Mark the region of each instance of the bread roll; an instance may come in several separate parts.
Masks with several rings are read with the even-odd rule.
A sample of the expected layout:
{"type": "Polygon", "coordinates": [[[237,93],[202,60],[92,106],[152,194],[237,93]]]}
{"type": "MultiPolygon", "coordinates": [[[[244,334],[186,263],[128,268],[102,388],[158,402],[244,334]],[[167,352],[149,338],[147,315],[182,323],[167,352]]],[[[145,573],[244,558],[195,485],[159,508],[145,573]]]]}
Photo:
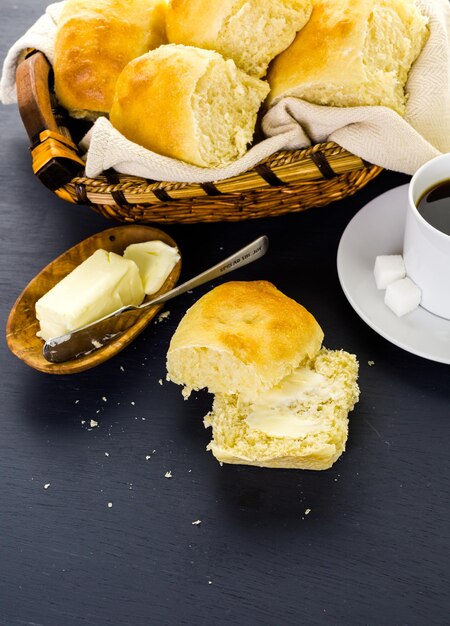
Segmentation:
{"type": "Polygon", "coordinates": [[[249,76],[237,68],[232,60],[225,61],[217,52],[179,45],[165,45],[138,58],[128,64],[119,77],[109,120],[128,139],[154,152],[200,166],[213,167],[225,165],[245,154],[248,145],[252,139],[258,110],[269,89],[267,83],[249,76]]]}
{"type": "Polygon", "coordinates": [[[312,0],[272,0],[265,2],[258,0],[170,0],[167,17],[167,31],[169,42],[216,50],[226,58],[231,58],[243,71],[260,78],[265,75],[269,62],[292,42],[296,32],[302,28],[311,14],[312,0]]]}
{"type": "Polygon", "coordinates": [[[75,117],[86,117],[94,119],[100,114],[108,113],[111,107],[116,81],[121,71],[129,61],[166,42],[165,27],[166,0],[82,0],[66,0],[57,27],[54,66],[56,95],[61,104],[75,117]]]}
{"type": "Polygon", "coordinates": [[[410,68],[418,56],[428,37],[427,18],[422,15],[414,0],[321,0],[316,0],[310,21],[298,34],[289,48],[275,59],[268,72],[268,78],[271,88],[268,102],[272,104],[287,96],[295,96],[316,104],[342,107],[347,106],[379,105],[389,107],[403,116],[406,107],[405,86],[410,68]]]}
{"type": "Polygon", "coordinates": [[[215,288],[198,300],[185,314],[171,340],[167,356],[168,379],[185,387],[184,392],[186,396],[194,389],[207,388],[211,393],[234,394],[238,393],[244,398],[251,398],[276,384],[306,359],[313,359],[321,347],[323,332],[313,316],[302,306],[282,293],[271,283],[264,281],[241,282],[230,281],[215,288]]]}
{"type": "Polygon", "coordinates": [[[246,402],[238,395],[217,394],[215,398],[212,411],[205,417],[205,426],[212,426],[213,438],[208,447],[219,462],[270,467],[321,470],[329,468],[345,450],[348,431],[348,414],[358,400],[359,392],[357,383],[358,365],[355,356],[343,351],[331,351],[323,348],[315,358],[306,362],[269,392],[262,393],[253,403],[246,402]]]}
{"type": "Polygon", "coordinates": [[[271,283],[264,281],[228,282],[214,289],[198,300],[184,316],[171,340],[167,356],[168,379],[185,386],[184,393],[186,398],[192,389],[206,388],[215,395],[212,410],[205,418],[205,426],[212,427],[212,440],[208,447],[219,462],[260,466],[322,470],[330,467],[345,449],[348,430],[348,414],[358,400],[358,364],[355,356],[343,351],[334,351],[321,347],[323,332],[313,316],[303,307],[277,290],[271,283]]]}

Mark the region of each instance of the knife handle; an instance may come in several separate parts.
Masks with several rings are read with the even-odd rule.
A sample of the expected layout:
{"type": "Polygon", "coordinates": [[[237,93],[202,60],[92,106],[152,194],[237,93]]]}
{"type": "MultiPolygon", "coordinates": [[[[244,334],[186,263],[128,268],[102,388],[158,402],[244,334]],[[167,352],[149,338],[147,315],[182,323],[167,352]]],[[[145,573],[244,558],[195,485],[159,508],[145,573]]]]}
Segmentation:
{"type": "Polygon", "coordinates": [[[269,240],[267,236],[262,236],[209,269],[184,283],[140,306],[139,308],[145,308],[152,305],[165,302],[185,292],[246,265],[256,260],[261,257],[267,252],[269,240]]]}

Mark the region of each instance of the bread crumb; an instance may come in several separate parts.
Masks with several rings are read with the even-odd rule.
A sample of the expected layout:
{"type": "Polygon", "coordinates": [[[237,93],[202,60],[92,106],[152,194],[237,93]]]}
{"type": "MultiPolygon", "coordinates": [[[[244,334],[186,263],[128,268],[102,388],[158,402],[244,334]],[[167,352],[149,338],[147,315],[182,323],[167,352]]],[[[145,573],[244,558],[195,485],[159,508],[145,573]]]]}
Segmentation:
{"type": "Polygon", "coordinates": [[[201,524],[201,520],[199,519],[197,520],[192,522],[192,525],[196,525],[196,526],[201,524]]]}
{"type": "Polygon", "coordinates": [[[121,365],[120,364],[120,369],[123,373],[125,371],[123,366],[121,365]]]}
{"type": "Polygon", "coordinates": [[[50,483],[46,483],[45,485],[44,483],[44,489],[48,489],[50,487],[50,483]]]}
{"type": "Polygon", "coordinates": [[[191,394],[192,390],[186,387],[183,387],[181,391],[182,395],[184,400],[188,400],[191,394]]]}
{"type": "Polygon", "coordinates": [[[162,379],[158,379],[160,380],[158,381],[161,386],[163,385],[163,380],[162,379]]]}
{"type": "Polygon", "coordinates": [[[158,316],[157,321],[157,322],[161,322],[165,319],[167,319],[170,315],[170,311],[164,311],[158,316]]]}
{"type": "Polygon", "coordinates": [[[146,455],[145,459],[148,460],[152,459],[151,458],[151,455],[146,455]]]}
{"type": "Polygon", "coordinates": [[[371,366],[375,365],[375,362],[371,360],[369,360],[368,363],[369,366],[371,366]]]}
{"type": "Polygon", "coordinates": [[[109,457],[109,453],[107,452],[103,453],[105,454],[105,456],[109,457]]]}
{"type": "Polygon", "coordinates": [[[171,471],[167,471],[165,474],[165,477],[169,479],[172,478],[172,473],[171,471]]]}
{"type": "Polygon", "coordinates": [[[208,584],[211,585],[212,583],[212,581],[208,581],[208,584]]]}
{"type": "Polygon", "coordinates": [[[90,421],[90,427],[93,428],[97,427],[98,426],[98,422],[92,419],[90,421]]]}
{"type": "Polygon", "coordinates": [[[112,502],[108,502],[107,504],[108,508],[112,508],[113,504],[112,502]]]}
{"type": "Polygon", "coordinates": [[[136,404],[134,403],[136,402],[132,401],[129,403],[134,406],[136,404]]]}
{"type": "Polygon", "coordinates": [[[79,399],[77,399],[76,401],[75,399],[75,404],[78,404],[79,403],[79,399]]]}
{"type": "Polygon", "coordinates": [[[308,515],[311,511],[311,509],[307,508],[304,513],[306,515],[308,515]]]}
{"type": "Polygon", "coordinates": [[[105,402],[107,402],[107,398],[104,396],[103,395],[102,400],[105,402]]]}
{"type": "Polygon", "coordinates": [[[86,422],[86,420],[81,420],[81,424],[84,425],[86,422]]]}

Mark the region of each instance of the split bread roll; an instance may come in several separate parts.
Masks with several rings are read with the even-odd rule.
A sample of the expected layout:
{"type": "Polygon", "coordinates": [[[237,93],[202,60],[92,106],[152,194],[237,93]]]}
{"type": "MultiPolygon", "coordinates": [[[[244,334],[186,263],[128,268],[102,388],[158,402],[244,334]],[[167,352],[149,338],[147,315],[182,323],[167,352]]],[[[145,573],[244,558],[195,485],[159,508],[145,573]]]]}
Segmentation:
{"type": "Polygon", "coordinates": [[[279,382],[305,359],[314,357],[320,348],[323,338],[323,332],[313,316],[302,306],[282,293],[271,283],[264,281],[254,281],[250,282],[230,281],[215,288],[198,300],[185,314],[171,340],[167,356],[168,379],[183,386],[186,398],[193,390],[198,390],[206,387],[212,393],[239,394],[250,399],[279,382]]]}
{"type": "Polygon", "coordinates": [[[257,0],[170,0],[167,15],[167,33],[169,42],[216,50],[226,58],[232,58],[238,66],[248,73],[260,78],[266,74],[269,62],[292,42],[297,31],[301,29],[310,17],[312,6],[312,0],[272,0],[265,2],[257,0]]]}
{"type": "Polygon", "coordinates": [[[156,153],[204,167],[215,167],[225,165],[244,155],[253,136],[258,111],[269,90],[268,84],[239,70],[232,60],[224,60],[218,52],[180,45],[164,45],[128,63],[118,79],[110,119],[111,123],[128,139],[156,153]]]}
{"type": "Polygon", "coordinates": [[[208,447],[219,462],[270,467],[318,470],[328,469],[344,451],[348,434],[348,414],[353,408],[359,397],[359,390],[357,384],[358,364],[355,356],[343,351],[333,351],[323,348],[314,359],[308,360],[272,389],[262,394],[252,403],[243,401],[238,394],[233,396],[222,394],[216,394],[212,411],[205,417],[205,426],[212,426],[213,438],[208,447]]]}
{"type": "Polygon", "coordinates": [[[286,96],[294,96],[312,103],[339,107],[373,105],[387,106],[404,116],[406,102],[405,87],[410,69],[420,53],[428,37],[427,19],[421,12],[414,0],[324,0],[316,0],[310,21],[296,37],[290,47],[278,56],[271,66],[267,77],[271,87],[268,103],[273,104],[286,96]]]}
{"type": "Polygon", "coordinates": [[[120,73],[129,61],[166,42],[165,28],[166,0],[74,0],[66,0],[57,27],[54,64],[55,82],[55,91],[59,101],[73,117],[86,117],[92,119],[109,112],[112,104],[116,81],[120,73]]]}
{"type": "Polygon", "coordinates": [[[272,284],[264,281],[226,283],[214,289],[198,300],[185,314],[172,338],[167,355],[168,379],[185,386],[184,395],[188,396],[191,390],[205,387],[215,395],[212,411],[205,417],[205,426],[212,426],[213,436],[208,448],[220,462],[261,466],[320,470],[329,468],[344,451],[348,432],[348,414],[358,400],[358,364],[355,356],[343,351],[332,351],[322,347],[323,332],[313,316],[303,307],[277,290],[272,284]]]}

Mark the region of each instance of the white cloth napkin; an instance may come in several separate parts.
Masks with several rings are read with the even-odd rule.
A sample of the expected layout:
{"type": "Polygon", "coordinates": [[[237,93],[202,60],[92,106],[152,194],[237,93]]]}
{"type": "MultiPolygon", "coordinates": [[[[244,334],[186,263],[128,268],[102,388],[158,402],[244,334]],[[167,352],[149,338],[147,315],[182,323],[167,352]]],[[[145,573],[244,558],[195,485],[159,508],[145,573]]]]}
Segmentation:
{"type": "Polygon", "coordinates": [[[290,129],[285,133],[268,138],[252,147],[244,156],[227,166],[213,169],[196,166],[152,152],[128,140],[112,126],[107,118],[99,118],[81,143],[82,148],[88,148],[86,163],[86,176],[94,178],[110,167],[121,173],[138,176],[159,181],[176,182],[203,183],[227,179],[240,174],[250,169],[270,155],[283,148],[288,140],[294,143],[298,131],[290,129]]]}
{"type": "Polygon", "coordinates": [[[0,101],[4,104],[13,104],[17,102],[16,82],[15,78],[17,65],[19,61],[20,54],[28,48],[34,48],[43,52],[49,61],[53,64],[54,56],[54,42],[56,34],[56,25],[63,6],[65,2],[58,2],[48,6],[44,15],[39,18],[20,39],[15,42],[8,52],[3,64],[2,75],[0,79],[0,101]]]}
{"type": "MultiPolygon", "coordinates": [[[[411,70],[406,88],[409,96],[404,119],[386,107],[357,107],[339,108],[314,105],[296,98],[286,98],[268,111],[263,120],[263,130],[268,138],[251,148],[244,156],[227,167],[211,169],[193,166],[149,151],[129,141],[113,128],[106,118],[98,119],[81,146],[87,149],[86,172],[87,177],[95,177],[108,168],[114,168],[119,172],[157,180],[180,182],[211,182],[238,175],[280,149],[303,148],[318,142],[333,141],[349,151],[372,163],[388,169],[412,175],[426,161],[445,152],[450,152],[450,0],[419,0],[422,10],[429,18],[430,36],[421,54],[411,70]]],[[[0,100],[4,103],[16,102],[15,71],[21,50],[32,46],[44,52],[52,63],[53,47],[57,19],[63,3],[56,3],[48,7],[46,12],[10,50],[5,60],[0,85],[0,100]]]]}

